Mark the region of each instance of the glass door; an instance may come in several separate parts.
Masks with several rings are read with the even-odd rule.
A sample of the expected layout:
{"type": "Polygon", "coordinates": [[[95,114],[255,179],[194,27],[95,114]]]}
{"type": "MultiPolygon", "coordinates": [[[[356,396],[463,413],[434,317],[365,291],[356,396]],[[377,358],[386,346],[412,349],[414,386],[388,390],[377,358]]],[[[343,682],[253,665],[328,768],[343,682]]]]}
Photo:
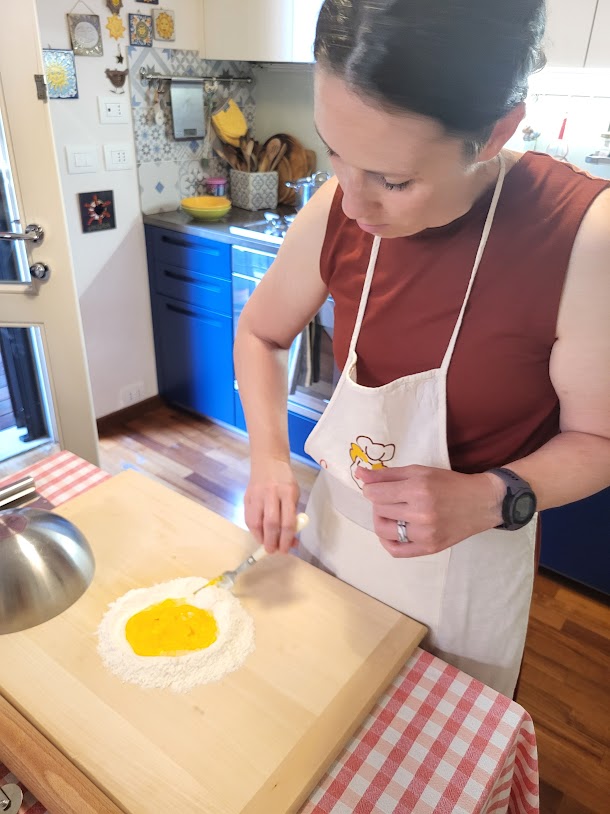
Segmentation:
{"type": "Polygon", "coordinates": [[[10,26],[0,26],[0,459],[15,456],[48,439],[97,464],[97,436],[63,202],[55,154],[48,101],[38,97],[43,71],[35,0],[24,0],[12,6],[10,26]]]}

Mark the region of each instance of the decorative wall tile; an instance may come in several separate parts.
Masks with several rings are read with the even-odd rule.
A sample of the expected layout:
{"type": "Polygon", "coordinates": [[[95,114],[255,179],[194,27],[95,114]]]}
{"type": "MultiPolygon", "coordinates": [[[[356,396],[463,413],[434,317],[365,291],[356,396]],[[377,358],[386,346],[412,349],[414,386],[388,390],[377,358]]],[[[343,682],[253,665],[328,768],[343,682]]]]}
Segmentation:
{"type": "Polygon", "coordinates": [[[175,22],[174,11],[167,9],[153,9],[153,35],[155,40],[170,41],[175,40],[175,22]]]}
{"type": "Polygon", "coordinates": [[[128,14],[129,24],[129,36],[131,46],[152,47],[152,16],[140,14],[128,14]]]}
{"type": "Polygon", "coordinates": [[[179,163],[178,182],[178,187],[181,198],[205,194],[205,181],[206,175],[200,162],[196,160],[191,160],[179,163]]]}
{"type": "Polygon", "coordinates": [[[186,197],[180,194],[177,185],[177,166],[175,161],[168,162],[149,162],[138,165],[138,171],[142,211],[147,214],[153,214],[164,211],[171,211],[178,208],[181,198],[186,197]]]}
{"type": "MultiPolygon", "coordinates": [[[[140,71],[143,67],[146,72],[177,76],[212,76],[225,77],[236,76],[253,77],[252,67],[249,63],[202,60],[196,51],[162,48],[144,48],[128,47],[128,58],[134,130],[137,162],[140,170],[140,185],[143,211],[164,211],[159,206],[165,205],[167,210],[175,208],[171,190],[181,197],[205,193],[205,177],[218,176],[228,177],[228,165],[213,155],[208,140],[174,141],[168,88],[169,82],[160,82],[158,92],[154,82],[141,82],[140,71]],[[157,169],[141,171],[146,164],[163,168],[162,177],[157,169]],[[168,174],[172,166],[174,172],[170,183],[168,174]],[[164,187],[160,193],[156,188],[158,183],[164,187]],[[162,119],[157,115],[160,107],[162,119]]],[[[212,107],[217,108],[232,97],[243,112],[249,127],[254,133],[255,101],[255,83],[219,83],[214,93],[212,107]]],[[[210,114],[210,86],[206,90],[206,119],[210,114]]]]}

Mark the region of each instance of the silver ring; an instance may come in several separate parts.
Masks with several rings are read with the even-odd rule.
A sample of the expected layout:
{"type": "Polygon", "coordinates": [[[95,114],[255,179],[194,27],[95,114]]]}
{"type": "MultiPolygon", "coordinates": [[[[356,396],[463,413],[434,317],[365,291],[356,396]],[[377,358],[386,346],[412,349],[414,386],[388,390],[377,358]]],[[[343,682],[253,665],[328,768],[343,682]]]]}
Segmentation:
{"type": "Polygon", "coordinates": [[[397,523],[397,527],[398,541],[403,544],[408,542],[407,532],[406,529],[407,525],[406,521],[400,520],[397,523]]]}

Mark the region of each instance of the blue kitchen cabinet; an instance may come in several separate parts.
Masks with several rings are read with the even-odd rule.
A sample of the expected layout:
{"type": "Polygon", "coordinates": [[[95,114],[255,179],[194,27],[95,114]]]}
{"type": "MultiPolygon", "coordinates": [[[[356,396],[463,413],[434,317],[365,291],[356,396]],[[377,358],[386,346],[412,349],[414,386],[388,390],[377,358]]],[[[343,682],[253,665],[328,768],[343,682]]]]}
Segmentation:
{"type": "Polygon", "coordinates": [[[146,225],[146,237],[157,371],[160,393],[168,402],[213,419],[233,425],[235,421],[234,382],[232,350],[233,344],[230,246],[193,235],[146,225]]]}
{"type": "MultiPolygon", "coordinates": [[[[157,372],[160,394],[167,402],[247,432],[244,414],[234,376],[233,345],[237,322],[245,303],[274,259],[274,253],[237,247],[178,231],[146,224],[145,228],[157,372]]],[[[304,443],[317,422],[313,418],[289,409],[288,420],[290,448],[293,453],[311,461],[304,451],[304,443]]]]}
{"type": "MultiPolygon", "coordinates": [[[[292,453],[304,458],[310,463],[317,463],[304,451],[304,445],[309,435],[315,427],[317,422],[310,418],[288,411],[288,428],[290,449],[292,453]]],[[[245,417],[239,394],[236,388],[235,393],[235,426],[243,431],[247,431],[245,417]]]]}
{"type": "Polygon", "coordinates": [[[157,360],[159,380],[162,384],[162,395],[170,402],[211,418],[231,424],[234,423],[232,340],[232,322],[230,318],[164,297],[159,297],[154,307],[156,328],[163,340],[159,345],[157,360]]]}
{"type": "Polygon", "coordinates": [[[541,524],[542,530],[540,564],[553,571],[606,594],[610,596],[610,487],[598,493],[574,503],[542,512],[541,524]]]}

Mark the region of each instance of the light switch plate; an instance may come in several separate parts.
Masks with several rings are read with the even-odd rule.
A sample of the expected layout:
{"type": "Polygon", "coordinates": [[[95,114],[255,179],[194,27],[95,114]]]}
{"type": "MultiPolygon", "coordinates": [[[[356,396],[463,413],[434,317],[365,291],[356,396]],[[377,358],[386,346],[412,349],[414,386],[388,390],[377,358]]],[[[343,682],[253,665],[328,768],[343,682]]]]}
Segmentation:
{"type": "Polygon", "coordinates": [[[133,168],[132,146],[128,143],[113,143],[104,145],[105,166],[107,171],[114,171],[127,170],[133,168]]]}
{"type": "Polygon", "coordinates": [[[66,149],[67,169],[70,174],[93,173],[97,172],[99,168],[97,145],[66,145],[66,149]]]}
{"type": "Polygon", "coordinates": [[[128,94],[118,96],[98,96],[98,103],[101,124],[127,124],[129,120],[128,117],[128,94]]]}

